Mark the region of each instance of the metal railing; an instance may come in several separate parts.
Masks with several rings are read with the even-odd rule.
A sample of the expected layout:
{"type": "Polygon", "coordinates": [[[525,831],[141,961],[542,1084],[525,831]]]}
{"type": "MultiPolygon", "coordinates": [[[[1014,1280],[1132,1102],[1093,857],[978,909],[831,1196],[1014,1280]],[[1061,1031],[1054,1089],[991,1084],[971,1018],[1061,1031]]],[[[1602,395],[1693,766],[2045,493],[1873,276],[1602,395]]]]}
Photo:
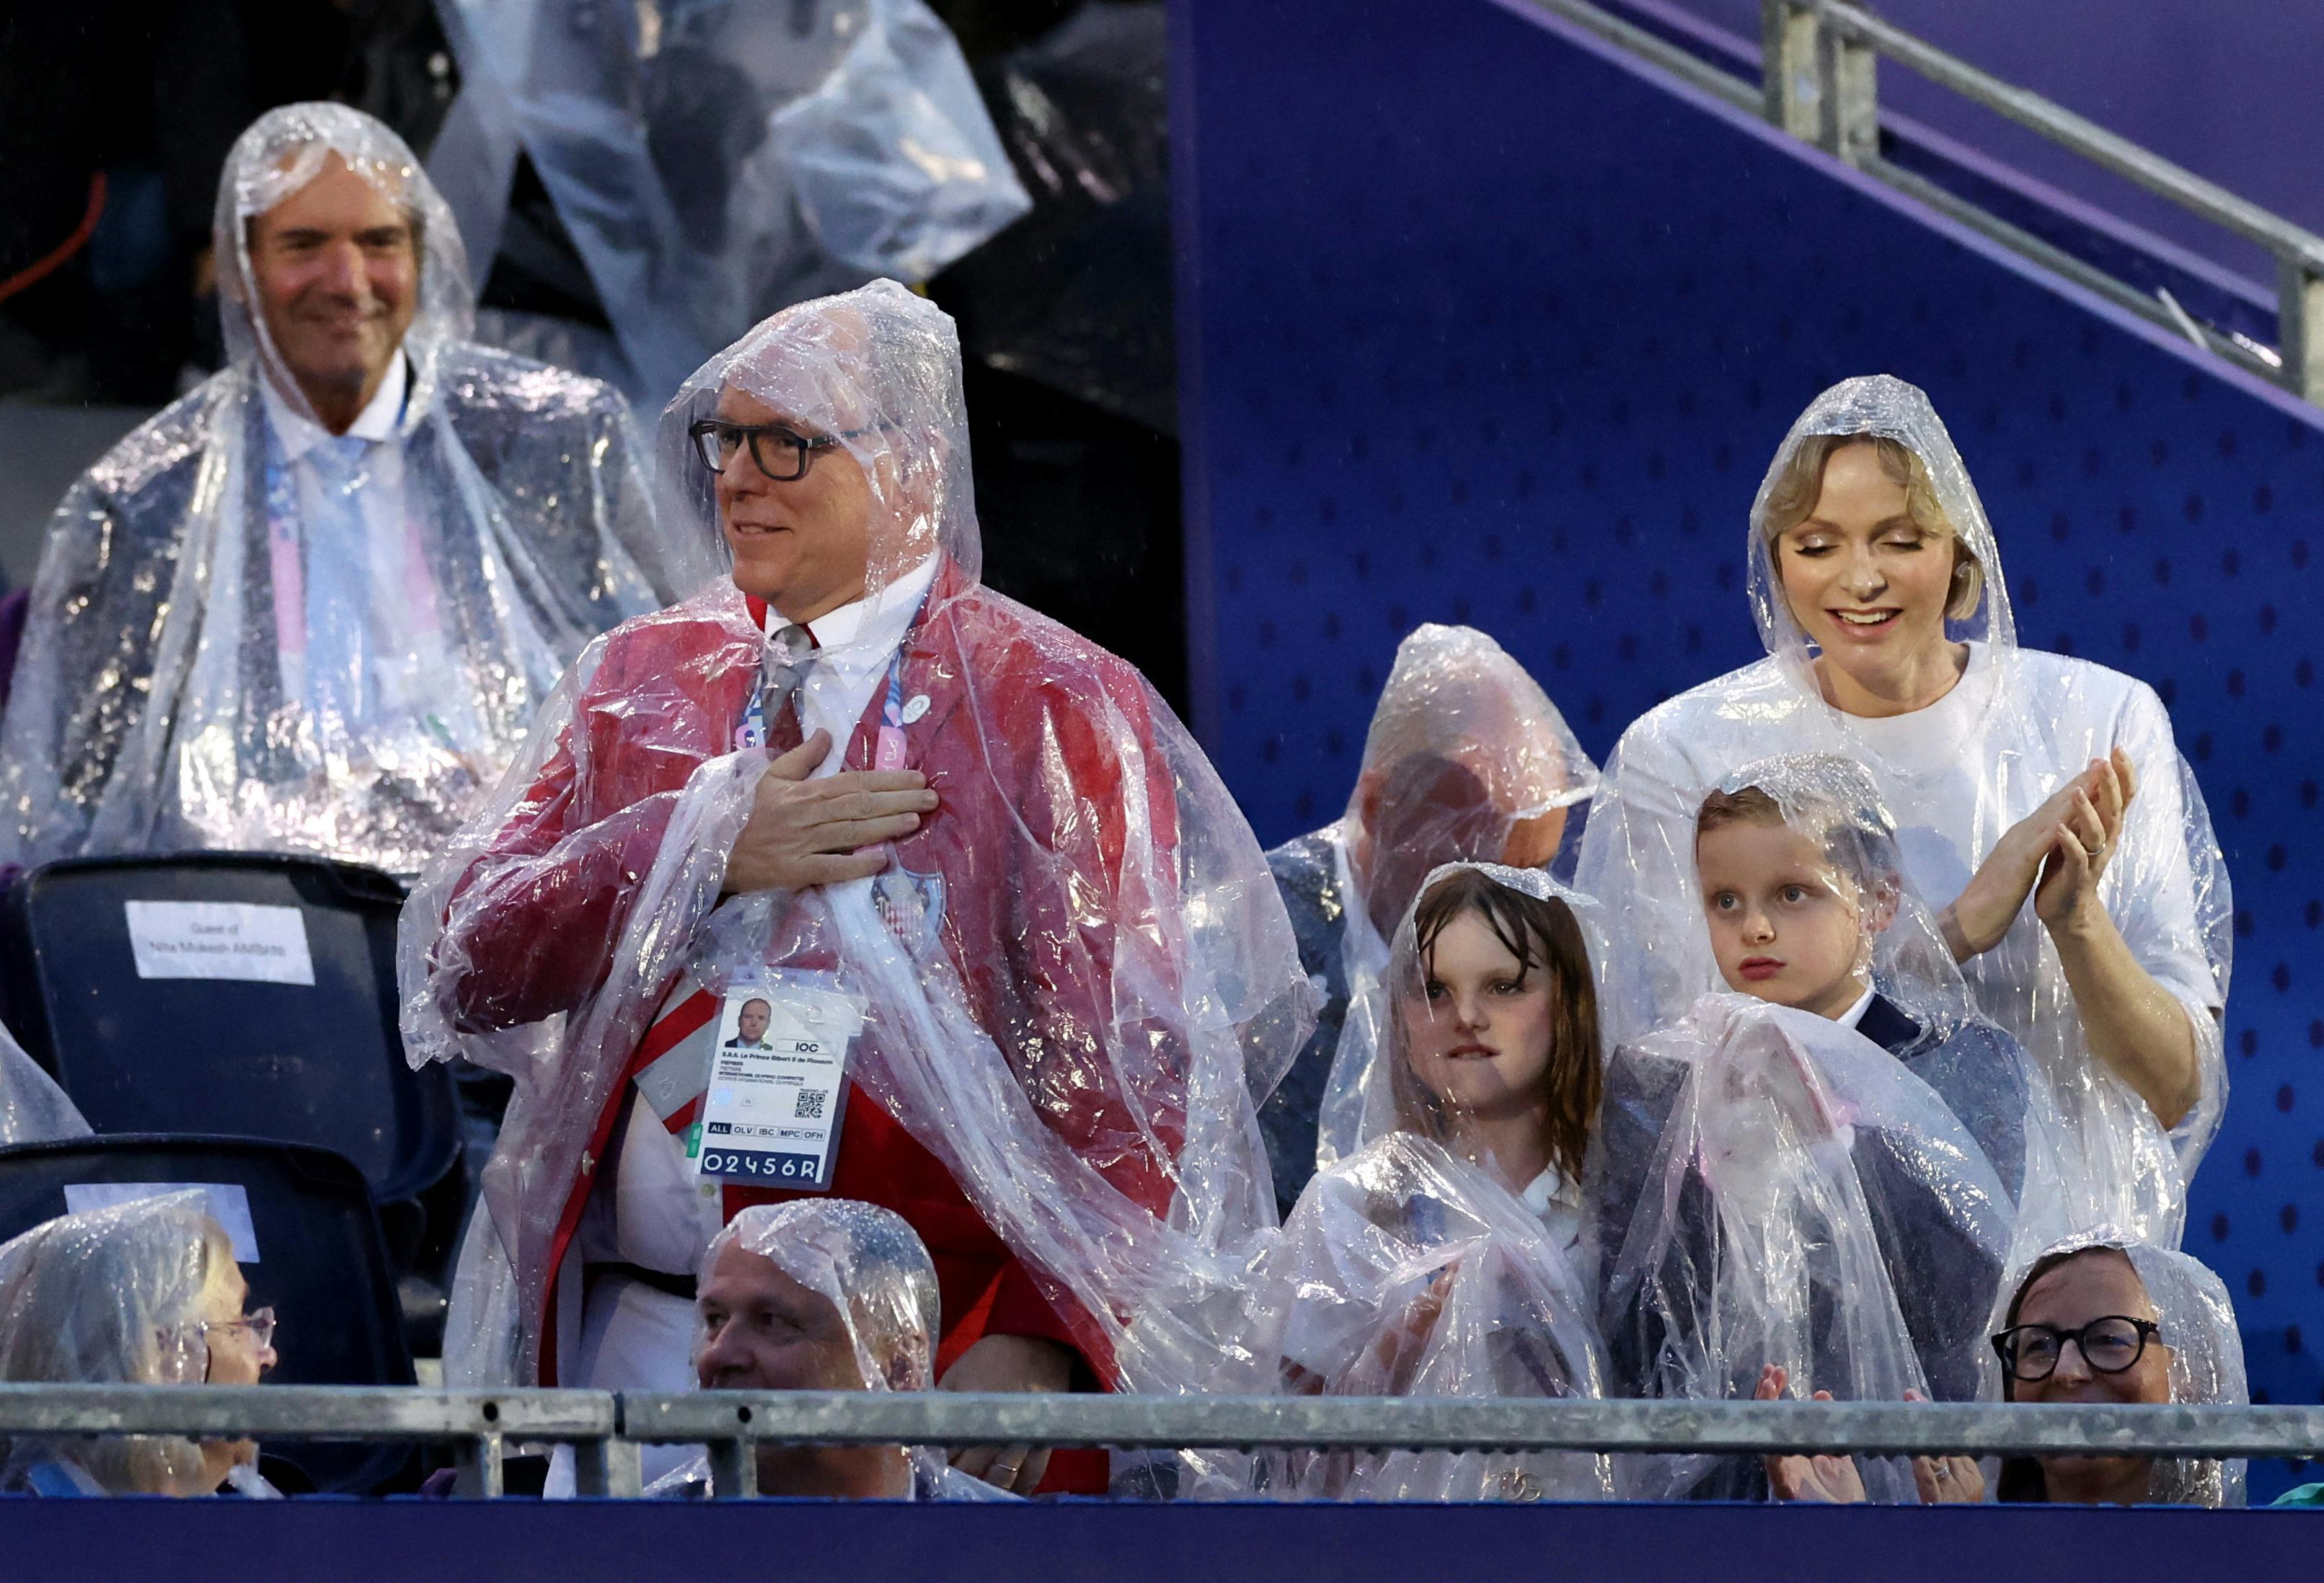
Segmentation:
{"type": "Polygon", "coordinates": [[[1763,0],[1762,80],[1755,86],[1590,0],[1528,0],[1738,107],[1756,108],[1771,123],[2126,308],[2311,401],[2324,405],[2324,239],[2029,90],[2010,85],[1845,0],[1763,0]],[[1877,62],[1884,57],[2263,248],[2276,270],[2277,345],[2271,349],[2195,319],[2168,293],[2144,291],[1882,156],[1877,62]]]}
{"type": "Polygon", "coordinates": [[[730,1498],[754,1494],[756,1443],[1102,1446],[1121,1449],[1397,1449],[1500,1451],[2032,1455],[2077,1452],[2226,1458],[2324,1456],[2324,1407],[1606,1401],[1424,1398],[1271,1398],[857,1393],[609,1393],[571,1390],[466,1391],[321,1386],[180,1387],[0,1385],[0,1437],[162,1434],[191,1438],[418,1442],[453,1448],[458,1494],[487,1497],[503,1494],[503,1459],[509,1445],[571,1445],[583,1495],[638,1496],[641,1444],[703,1444],[709,1448],[715,1495],[730,1498]]]}

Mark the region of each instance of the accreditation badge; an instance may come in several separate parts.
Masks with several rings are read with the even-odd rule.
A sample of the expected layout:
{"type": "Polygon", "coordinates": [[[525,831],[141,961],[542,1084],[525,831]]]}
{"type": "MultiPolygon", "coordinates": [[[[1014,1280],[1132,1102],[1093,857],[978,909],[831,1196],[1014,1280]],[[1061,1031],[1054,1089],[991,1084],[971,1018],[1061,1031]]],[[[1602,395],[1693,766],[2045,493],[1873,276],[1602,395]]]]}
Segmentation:
{"type": "Polygon", "coordinates": [[[844,1115],[850,1051],[865,1018],[865,1001],[841,989],[835,974],[788,972],[733,986],[724,994],[702,1113],[698,1169],[702,1177],[779,1189],[821,1192],[830,1187],[844,1115]]]}

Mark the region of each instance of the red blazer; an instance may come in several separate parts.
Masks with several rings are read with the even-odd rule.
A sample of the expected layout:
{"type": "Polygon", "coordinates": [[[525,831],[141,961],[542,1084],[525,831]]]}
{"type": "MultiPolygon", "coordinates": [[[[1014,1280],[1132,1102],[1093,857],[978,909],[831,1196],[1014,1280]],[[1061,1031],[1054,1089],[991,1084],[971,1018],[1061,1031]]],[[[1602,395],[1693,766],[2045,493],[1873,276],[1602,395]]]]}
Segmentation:
{"type": "MultiPolygon", "coordinates": [[[[1014,602],[967,583],[946,563],[904,645],[903,693],[930,703],[906,728],[906,763],[927,775],[941,804],[896,851],[902,868],[943,876],[942,941],[982,1026],[997,1040],[1047,1124],[1121,1192],[1159,1216],[1170,1201],[1169,1160],[1183,1137],[1184,1108],[1169,1028],[1119,1028],[1111,981],[1119,963],[1134,956],[1139,983],[1168,982],[1176,894],[1154,894],[1176,874],[1176,805],[1171,771],[1152,741],[1149,691],[1132,667],[1014,602]],[[1124,1093],[1114,1056],[1139,1086],[1124,1093]]],[[[699,603],[629,622],[613,633],[550,760],[460,884],[438,956],[438,989],[466,1032],[512,1027],[582,1006],[606,978],[639,882],[650,867],[680,791],[698,764],[733,751],[733,733],[758,678],[761,640],[739,612],[699,603]]],[[[891,1207],[918,1230],[936,1261],[945,1302],[939,1367],[985,1333],[1041,1334],[1075,1348],[1102,1381],[1111,1376],[1102,1334],[1070,1301],[1055,1306],[936,1156],[860,1088],[851,1093],[832,1193],[891,1207]]],[[[547,1302],[628,1084],[589,1082],[598,1110],[589,1146],[571,1168],[548,1261],[547,1302]]],[[[869,768],[884,689],[876,695],[845,750],[848,768],[869,768]]],[[[553,1317],[543,1304],[542,1380],[554,1380],[553,1317]]],[[[729,1188],[726,1210],[791,1195],[729,1188]]]]}

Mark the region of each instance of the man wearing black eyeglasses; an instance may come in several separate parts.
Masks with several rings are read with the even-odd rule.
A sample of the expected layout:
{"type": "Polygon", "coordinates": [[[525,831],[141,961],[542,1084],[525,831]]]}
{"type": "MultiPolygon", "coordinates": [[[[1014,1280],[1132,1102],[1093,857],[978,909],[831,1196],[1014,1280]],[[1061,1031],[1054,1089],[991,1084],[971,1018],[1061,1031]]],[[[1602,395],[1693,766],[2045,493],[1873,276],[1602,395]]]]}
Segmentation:
{"type": "MultiPolygon", "coordinates": [[[[1133,667],[982,584],[956,334],[943,313],[890,281],[778,314],[696,375],[665,417],[664,457],[730,550],[733,584],[617,631],[542,738],[565,744],[505,806],[497,835],[430,872],[410,910],[432,984],[406,1035],[412,1048],[506,1061],[485,1034],[563,1014],[557,1060],[527,1067],[489,1179],[518,1310],[512,1378],[613,1388],[685,1388],[693,1275],[710,1236],[744,1207],[799,1196],[759,1182],[793,1180],[899,1213],[928,1247],[943,1288],[940,1388],[1047,1391],[1113,1384],[1134,1282],[1151,1332],[1180,1337],[1161,1294],[1198,1263],[1162,1252],[1187,1224],[1221,1238],[1264,1201],[1247,1065],[1278,1072],[1302,1037],[1306,980],[1256,842],[1207,762],[1133,667]],[[708,1063],[729,1000],[760,999],[777,1050],[845,1048],[846,1081],[831,1096],[788,1093],[773,1137],[815,1141],[751,1180],[726,1168],[736,1149],[688,1149],[731,1086],[708,1063]],[[1182,1171],[1177,1152],[1199,1131],[1207,1157],[1182,1171]]],[[[1104,1455],[1013,1446],[962,1450],[955,1465],[1005,1489],[1103,1490],[1104,1455]]],[[[491,1342],[489,1315],[455,1304],[447,1357],[491,1342]]]]}

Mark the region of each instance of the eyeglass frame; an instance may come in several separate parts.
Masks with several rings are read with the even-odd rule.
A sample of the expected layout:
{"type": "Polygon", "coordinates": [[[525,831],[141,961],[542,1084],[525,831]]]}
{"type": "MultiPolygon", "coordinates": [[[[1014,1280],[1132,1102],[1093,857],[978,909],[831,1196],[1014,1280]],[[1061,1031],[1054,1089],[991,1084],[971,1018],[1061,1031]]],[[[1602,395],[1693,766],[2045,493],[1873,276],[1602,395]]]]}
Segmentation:
{"type": "Polygon", "coordinates": [[[2027,1323],[2012,1326],[1992,1336],[1989,1339],[2007,1379],[2023,1384],[2039,1383],[2053,1376],[2059,1362],[2062,1361],[2065,1344],[2070,1340],[2082,1357],[2085,1366],[2095,1373],[2111,1375],[2126,1372],[2137,1365],[2148,1345],[2159,1338],[2160,1322],[2127,1315],[2100,1315],[2072,1330],[2045,1324],[2027,1323]],[[2094,1327],[2112,1322],[2129,1323],[2140,1339],[2129,1360],[2115,1367],[2105,1367],[2090,1358],[2084,1339],[2094,1327]],[[2027,1330],[2042,1330],[2056,1338],[2059,1350],[2048,1372],[2030,1377],[2020,1374],[2010,1352],[2011,1339],[2027,1330]]]}
{"type": "Polygon", "coordinates": [[[770,482],[796,482],[806,475],[816,453],[888,426],[878,423],[829,436],[808,437],[782,423],[747,425],[707,416],[689,423],[687,431],[698,461],[715,476],[723,476],[725,469],[714,464],[704,439],[723,430],[733,432],[742,438],[755,467],[770,482]],[[788,474],[778,474],[768,466],[759,446],[762,437],[781,436],[798,459],[798,471],[788,474]]]}
{"type": "Polygon", "coordinates": [[[258,1352],[263,1353],[270,1349],[280,1323],[275,1311],[270,1304],[232,1321],[196,1321],[191,1328],[204,1344],[203,1384],[211,1383],[211,1351],[209,1337],[212,1331],[239,1330],[251,1330],[258,1352]]]}

